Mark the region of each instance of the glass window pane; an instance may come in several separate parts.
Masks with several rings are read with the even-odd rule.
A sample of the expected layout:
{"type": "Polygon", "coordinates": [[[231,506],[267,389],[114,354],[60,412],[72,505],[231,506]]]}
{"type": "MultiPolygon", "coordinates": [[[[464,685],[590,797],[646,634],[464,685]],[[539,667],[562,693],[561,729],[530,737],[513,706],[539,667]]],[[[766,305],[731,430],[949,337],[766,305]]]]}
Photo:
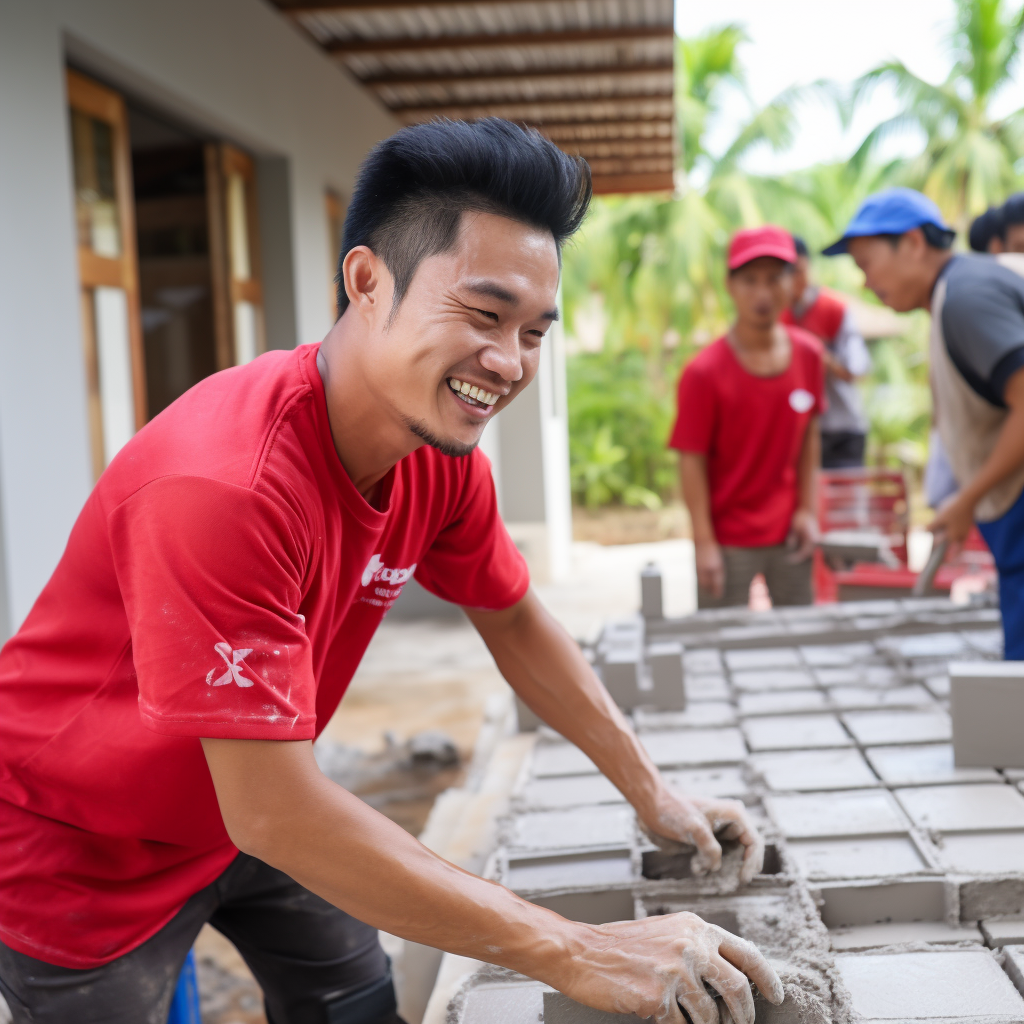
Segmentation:
{"type": "Polygon", "coordinates": [[[76,209],[76,217],[79,245],[92,250],[102,257],[118,258],[122,251],[116,198],[114,160],[114,130],[110,124],[75,110],[71,110],[76,209]]]}
{"type": "Polygon", "coordinates": [[[99,387],[102,405],[102,422],[105,460],[106,464],[135,433],[135,419],[127,299],[125,291],[119,288],[97,287],[94,292],[96,349],[99,368],[99,387]]]}
{"type": "Polygon", "coordinates": [[[252,303],[245,301],[235,302],[234,315],[236,362],[239,366],[254,359],[257,354],[257,333],[256,308],[252,303]]]}
{"type": "Polygon", "coordinates": [[[227,181],[227,208],[230,260],[232,279],[239,281],[249,280],[252,274],[250,256],[246,201],[246,181],[240,173],[231,173],[227,181]]]}

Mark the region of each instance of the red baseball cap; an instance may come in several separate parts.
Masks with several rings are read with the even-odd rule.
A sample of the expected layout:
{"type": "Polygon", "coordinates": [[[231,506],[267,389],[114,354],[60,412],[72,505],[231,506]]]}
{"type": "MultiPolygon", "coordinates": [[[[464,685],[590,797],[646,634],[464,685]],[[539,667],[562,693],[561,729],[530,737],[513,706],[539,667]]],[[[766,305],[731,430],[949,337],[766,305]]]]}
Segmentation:
{"type": "Polygon", "coordinates": [[[738,231],[731,239],[728,254],[727,268],[732,271],[760,257],[773,257],[788,263],[797,263],[797,253],[793,239],[789,232],[775,225],[767,225],[762,227],[738,231]]]}

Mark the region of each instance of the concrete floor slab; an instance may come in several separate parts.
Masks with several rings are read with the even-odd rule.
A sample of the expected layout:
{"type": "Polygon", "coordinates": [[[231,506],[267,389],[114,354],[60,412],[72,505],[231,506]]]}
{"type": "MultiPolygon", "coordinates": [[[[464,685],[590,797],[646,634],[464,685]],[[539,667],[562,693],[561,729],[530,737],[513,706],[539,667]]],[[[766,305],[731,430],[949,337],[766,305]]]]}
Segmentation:
{"type": "Polygon", "coordinates": [[[842,717],[843,722],[860,744],[864,747],[903,744],[948,742],[951,738],[951,720],[944,711],[866,711],[862,712],[847,712],[842,717]]]}
{"type": "Polygon", "coordinates": [[[625,802],[625,798],[605,776],[597,774],[575,776],[533,779],[524,786],[519,798],[526,807],[540,809],[552,809],[586,805],[612,804],[625,802]]]}
{"type": "Polygon", "coordinates": [[[813,750],[785,751],[759,754],[751,758],[751,766],[763,776],[768,786],[774,791],[817,791],[855,789],[880,785],[878,780],[859,751],[852,749],[835,750],[813,750]]]}
{"type": "Polygon", "coordinates": [[[523,813],[515,816],[511,824],[509,848],[538,850],[596,846],[628,845],[633,838],[635,817],[631,807],[608,805],[523,813]]]}
{"type": "Polygon", "coordinates": [[[982,942],[982,936],[977,926],[971,925],[952,926],[940,921],[896,922],[858,926],[833,930],[829,933],[833,949],[839,951],[868,949],[907,943],[951,944],[963,942],[982,942]]]}
{"type": "Polygon", "coordinates": [[[837,966],[851,996],[854,1013],[866,1021],[959,1022],[984,1021],[988,1024],[1017,1024],[1024,1021],[1024,1001],[988,950],[950,950],[948,951],[864,954],[844,953],[836,957],[837,966]]]}
{"type": "Polygon", "coordinates": [[[978,832],[967,834],[952,834],[943,836],[938,846],[938,858],[948,871],[976,875],[993,874],[1020,874],[1024,865],[1024,831],[1011,832],[978,832]]]}
{"type": "Polygon", "coordinates": [[[828,690],[832,705],[842,710],[868,710],[884,708],[915,708],[924,707],[936,710],[941,710],[932,694],[919,683],[888,688],[876,688],[860,686],[833,687],[828,690]]]}
{"type": "Polygon", "coordinates": [[[805,689],[792,691],[775,691],[740,694],[738,698],[738,708],[740,716],[772,715],[823,710],[827,708],[826,695],[819,689],[805,689]]]}
{"type": "Polygon", "coordinates": [[[641,742],[658,767],[674,767],[737,763],[746,757],[746,748],[742,735],[737,728],[709,728],[688,730],[666,730],[642,733],[640,737],[641,742]]]}
{"type": "Polygon", "coordinates": [[[1002,782],[999,775],[994,769],[980,768],[958,768],[954,765],[952,745],[948,743],[885,747],[872,747],[865,752],[868,761],[885,783],[894,786],[909,786],[957,783],[1002,782]]]}
{"type": "Polygon", "coordinates": [[[765,806],[774,821],[787,838],[841,838],[868,835],[894,835],[908,832],[908,824],[903,814],[890,793],[882,790],[856,790],[826,794],[773,795],[765,797],[765,806]]]}
{"type": "Polygon", "coordinates": [[[854,643],[819,646],[802,646],[799,650],[806,664],[815,667],[834,667],[855,665],[861,663],[875,655],[874,644],[867,642],[854,643]]]}
{"type": "Polygon", "coordinates": [[[756,692],[807,689],[815,688],[814,676],[807,670],[794,668],[790,669],[761,669],[733,671],[731,679],[734,687],[741,692],[756,692]]]}
{"type": "Polygon", "coordinates": [[[1002,947],[1008,945],[1019,945],[1024,944],[1024,917],[988,918],[980,923],[981,930],[985,938],[986,944],[993,948],[1002,947]]]}
{"type": "Polygon", "coordinates": [[[670,728],[690,728],[712,726],[726,726],[735,724],[736,712],[733,706],[725,701],[708,701],[693,704],[681,711],[657,711],[646,708],[639,708],[634,711],[633,720],[637,730],[654,730],[670,728]]]}
{"type": "Polygon", "coordinates": [[[531,774],[536,777],[580,775],[598,772],[597,766],[579,748],[569,743],[539,743],[534,750],[531,762],[531,774]]]}
{"type": "Polygon", "coordinates": [[[688,705],[696,702],[709,701],[716,702],[729,700],[730,690],[724,675],[698,675],[686,677],[684,683],[685,694],[688,705]]]}
{"type": "Polygon", "coordinates": [[[683,656],[684,670],[686,674],[717,673],[722,671],[724,667],[720,651],[715,648],[705,648],[701,649],[685,649],[683,656]]]}
{"type": "Polygon", "coordinates": [[[797,840],[789,842],[787,848],[802,875],[811,880],[821,880],[866,877],[891,877],[895,875],[915,874],[928,870],[928,866],[910,837],[860,838],[858,839],[826,840],[797,840]]]}
{"type": "Polygon", "coordinates": [[[748,794],[750,788],[744,780],[740,767],[726,767],[715,768],[670,770],[662,771],[662,777],[668,784],[676,787],[685,793],[707,797],[742,797],[748,794]]]}
{"type": "Polygon", "coordinates": [[[1024,829],[1024,795],[1005,783],[968,785],[944,785],[894,790],[894,794],[916,825],[922,829],[943,832],[955,832],[1024,829]]]}
{"type": "Polygon", "coordinates": [[[795,648],[780,648],[773,648],[729,650],[724,653],[726,663],[729,669],[734,671],[750,669],[758,669],[792,667],[799,667],[802,663],[799,651],[795,648]]]}
{"type": "Polygon", "coordinates": [[[776,716],[746,719],[741,725],[751,751],[810,749],[852,746],[853,741],[833,714],[807,715],[776,716]]]}

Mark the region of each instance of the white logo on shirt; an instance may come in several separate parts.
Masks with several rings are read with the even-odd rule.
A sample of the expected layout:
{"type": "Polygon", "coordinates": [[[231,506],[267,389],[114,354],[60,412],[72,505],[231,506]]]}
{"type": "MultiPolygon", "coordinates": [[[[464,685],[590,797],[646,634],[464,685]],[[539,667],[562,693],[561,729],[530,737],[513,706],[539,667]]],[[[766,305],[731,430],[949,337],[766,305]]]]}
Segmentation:
{"type": "Polygon", "coordinates": [[[218,686],[225,685],[233,681],[240,687],[251,687],[254,683],[242,676],[240,665],[245,657],[252,653],[252,649],[241,649],[233,650],[229,644],[221,642],[214,645],[214,649],[224,661],[227,667],[225,671],[215,679],[213,677],[216,669],[211,669],[207,675],[206,680],[208,685],[218,686]]]}
{"type": "Polygon", "coordinates": [[[372,582],[384,582],[393,586],[400,586],[405,584],[412,576],[417,566],[414,562],[412,566],[405,568],[389,568],[384,566],[379,554],[374,554],[367,565],[362,575],[362,586],[367,586],[372,582]]]}
{"type": "Polygon", "coordinates": [[[792,409],[799,414],[807,413],[815,404],[815,398],[810,392],[802,388],[795,388],[789,395],[788,400],[792,409]]]}

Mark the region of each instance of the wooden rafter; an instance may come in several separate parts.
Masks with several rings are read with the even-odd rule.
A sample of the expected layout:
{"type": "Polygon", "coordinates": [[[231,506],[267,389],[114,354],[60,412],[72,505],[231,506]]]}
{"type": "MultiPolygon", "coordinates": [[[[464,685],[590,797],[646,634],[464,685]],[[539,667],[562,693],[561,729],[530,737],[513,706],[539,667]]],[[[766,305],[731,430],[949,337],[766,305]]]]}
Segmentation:
{"type": "Polygon", "coordinates": [[[532,82],[543,79],[578,78],[672,73],[674,63],[670,60],[656,63],[629,65],[622,64],[591,66],[580,65],[563,67],[514,70],[505,69],[481,72],[471,71],[455,75],[432,76],[421,74],[412,75],[390,74],[374,75],[359,79],[366,86],[382,87],[387,86],[420,87],[463,85],[475,82],[492,82],[506,79],[521,84],[525,76],[532,82]]]}
{"type": "MultiPolygon", "coordinates": [[[[574,104],[583,106],[670,101],[673,95],[671,89],[599,96],[575,95],[532,100],[519,98],[491,99],[474,102],[454,103],[450,100],[439,101],[429,100],[419,103],[404,104],[390,108],[392,112],[400,115],[435,114],[441,116],[454,116],[466,119],[492,116],[482,111],[495,107],[509,108],[516,107],[533,109],[566,107],[574,104]],[[442,111],[460,110],[464,113],[442,115],[442,111]]],[[[589,116],[580,120],[605,121],[605,116],[589,116]]],[[[507,113],[499,115],[514,120],[519,118],[507,113]]],[[[521,119],[533,121],[531,116],[527,115],[521,119]]]]}
{"type": "Polygon", "coordinates": [[[454,6],[505,7],[537,2],[534,0],[432,0],[353,0],[275,0],[278,7],[286,13],[322,13],[334,11],[345,12],[363,11],[369,13],[383,9],[400,9],[435,8],[441,6],[454,6]]]}
{"type": "Polygon", "coordinates": [[[639,121],[562,122],[542,124],[539,128],[543,134],[554,141],[559,142],[622,140],[635,140],[671,137],[673,128],[673,118],[668,117],[661,119],[655,119],[639,121]]]}

